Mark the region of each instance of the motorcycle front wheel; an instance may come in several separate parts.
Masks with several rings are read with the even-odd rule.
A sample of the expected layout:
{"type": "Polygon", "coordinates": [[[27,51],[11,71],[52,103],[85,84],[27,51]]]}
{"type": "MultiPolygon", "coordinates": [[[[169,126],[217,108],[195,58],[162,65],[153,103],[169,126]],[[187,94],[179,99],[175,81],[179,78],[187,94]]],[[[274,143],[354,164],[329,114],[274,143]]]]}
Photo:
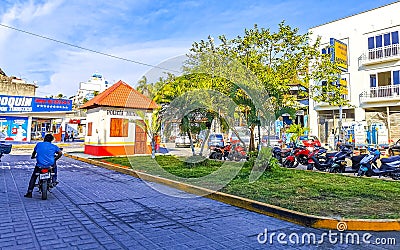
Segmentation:
{"type": "Polygon", "coordinates": [[[283,166],[287,168],[294,168],[295,166],[295,161],[292,161],[286,160],[283,162],[283,166]]]}
{"type": "Polygon", "coordinates": [[[297,161],[297,166],[299,163],[303,165],[307,165],[308,161],[308,156],[304,155],[300,155],[296,157],[297,161]]]}
{"type": "Polygon", "coordinates": [[[368,171],[364,174],[368,177],[372,177],[373,176],[372,171],[368,171]]]}
{"type": "Polygon", "coordinates": [[[42,181],[41,186],[41,194],[42,200],[46,200],[47,199],[47,195],[48,183],[47,181],[42,181]]]}

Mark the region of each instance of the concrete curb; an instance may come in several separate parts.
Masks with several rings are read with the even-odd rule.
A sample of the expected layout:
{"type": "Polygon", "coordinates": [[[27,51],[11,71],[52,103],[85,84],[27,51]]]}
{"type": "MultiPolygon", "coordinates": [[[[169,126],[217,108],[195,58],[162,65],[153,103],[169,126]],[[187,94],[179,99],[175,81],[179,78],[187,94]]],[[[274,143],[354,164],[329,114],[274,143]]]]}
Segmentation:
{"type": "Polygon", "coordinates": [[[133,176],[140,179],[147,181],[163,184],[186,192],[205,197],[232,205],[238,207],[255,212],[298,224],[303,226],[315,228],[335,230],[344,231],[344,230],[355,231],[400,231],[400,219],[382,219],[378,220],[370,219],[338,219],[316,216],[287,209],[257,201],[204,188],[191,185],[157,176],[155,176],[142,172],[133,170],[125,166],[103,162],[96,160],[83,158],[65,153],[65,156],[84,162],[109,169],[114,171],[133,176]]]}

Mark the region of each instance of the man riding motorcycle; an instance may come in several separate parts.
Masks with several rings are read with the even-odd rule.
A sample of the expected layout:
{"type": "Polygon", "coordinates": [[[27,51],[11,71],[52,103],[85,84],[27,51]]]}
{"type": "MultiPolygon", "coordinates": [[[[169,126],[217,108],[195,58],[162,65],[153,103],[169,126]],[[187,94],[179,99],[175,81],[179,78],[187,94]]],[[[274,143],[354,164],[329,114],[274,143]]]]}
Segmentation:
{"type": "Polygon", "coordinates": [[[28,198],[32,198],[32,194],[35,184],[37,177],[37,173],[40,173],[40,168],[47,168],[54,167],[54,171],[55,175],[53,177],[53,183],[57,184],[57,169],[55,163],[62,155],[62,152],[59,147],[51,143],[54,139],[53,135],[49,134],[46,134],[43,142],[37,143],[32,154],[31,159],[36,158],[37,162],[31,177],[30,180],[27,192],[24,196],[28,198]]]}

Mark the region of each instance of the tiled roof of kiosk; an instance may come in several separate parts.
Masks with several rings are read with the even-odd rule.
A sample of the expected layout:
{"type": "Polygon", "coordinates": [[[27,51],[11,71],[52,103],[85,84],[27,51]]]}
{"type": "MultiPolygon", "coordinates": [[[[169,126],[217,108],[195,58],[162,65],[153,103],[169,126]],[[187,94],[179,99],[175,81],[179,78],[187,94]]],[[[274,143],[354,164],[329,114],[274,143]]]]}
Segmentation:
{"type": "Polygon", "coordinates": [[[80,107],[80,109],[90,109],[95,108],[100,106],[117,107],[125,108],[148,109],[155,109],[159,106],[155,102],[133,88],[121,80],[116,83],[90,100],[80,107]]]}

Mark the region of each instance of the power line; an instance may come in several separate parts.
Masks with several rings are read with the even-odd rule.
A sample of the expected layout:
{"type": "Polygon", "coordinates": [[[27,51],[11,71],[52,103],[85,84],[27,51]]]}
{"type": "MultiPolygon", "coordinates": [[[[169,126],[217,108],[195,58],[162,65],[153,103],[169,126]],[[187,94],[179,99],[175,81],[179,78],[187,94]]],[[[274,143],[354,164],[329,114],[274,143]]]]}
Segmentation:
{"type": "Polygon", "coordinates": [[[48,40],[65,45],[76,48],[94,53],[113,58],[138,64],[150,67],[152,67],[177,73],[181,73],[181,72],[174,70],[169,69],[153,65],[137,61],[121,57],[90,49],[73,44],[45,36],[20,29],[0,23],[0,26],[20,32],[33,36],[48,40]]]}

